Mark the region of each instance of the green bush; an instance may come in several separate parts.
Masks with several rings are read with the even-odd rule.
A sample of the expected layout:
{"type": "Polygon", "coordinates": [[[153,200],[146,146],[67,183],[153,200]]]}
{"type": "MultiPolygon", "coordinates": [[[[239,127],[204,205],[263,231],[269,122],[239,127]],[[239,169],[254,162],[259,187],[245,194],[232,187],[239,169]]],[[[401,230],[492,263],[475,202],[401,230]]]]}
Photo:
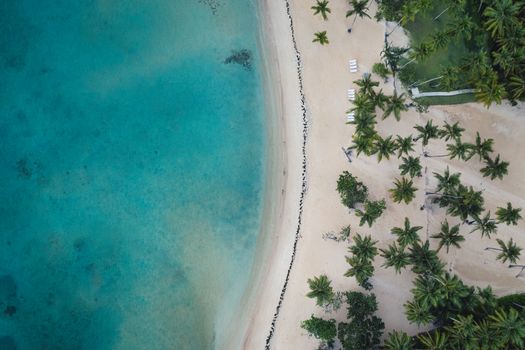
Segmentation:
{"type": "Polygon", "coordinates": [[[326,320],[311,315],[311,318],[302,322],[301,324],[301,328],[305,329],[308,333],[316,338],[330,343],[337,335],[336,322],[334,319],[326,320]]]}
{"type": "Polygon", "coordinates": [[[354,208],[355,204],[364,202],[367,199],[368,191],[367,187],[355,177],[347,171],[344,171],[339,177],[337,184],[337,190],[341,197],[342,203],[346,206],[350,208],[354,208]]]}

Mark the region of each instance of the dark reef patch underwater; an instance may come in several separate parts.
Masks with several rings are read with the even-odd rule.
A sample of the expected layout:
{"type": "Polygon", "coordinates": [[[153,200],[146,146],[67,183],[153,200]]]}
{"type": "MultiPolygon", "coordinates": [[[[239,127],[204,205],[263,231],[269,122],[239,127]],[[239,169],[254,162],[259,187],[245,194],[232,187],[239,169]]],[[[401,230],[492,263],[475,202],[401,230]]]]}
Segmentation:
{"type": "Polygon", "coordinates": [[[264,189],[266,146],[264,101],[255,3],[248,0],[210,1],[136,0],[0,0],[0,309],[0,350],[69,349],[212,349],[223,325],[232,316],[248,281],[260,222],[264,189]],[[231,65],[223,62],[235,52],[231,65]]]}

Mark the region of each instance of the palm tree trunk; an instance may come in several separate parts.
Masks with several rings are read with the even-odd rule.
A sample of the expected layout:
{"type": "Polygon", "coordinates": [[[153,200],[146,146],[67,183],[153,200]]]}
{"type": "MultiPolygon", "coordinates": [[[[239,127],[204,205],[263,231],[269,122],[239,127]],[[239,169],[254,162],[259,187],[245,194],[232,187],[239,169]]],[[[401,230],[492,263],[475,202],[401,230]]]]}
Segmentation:
{"type": "Polygon", "coordinates": [[[438,76],[440,77],[436,77],[425,81],[420,83],[417,82],[410,85],[410,87],[416,87],[432,81],[438,80],[443,78],[443,76],[438,76]]]}
{"type": "Polygon", "coordinates": [[[424,157],[430,158],[441,157],[448,157],[449,155],[450,154],[434,155],[428,155],[428,153],[424,153],[424,157]]]}
{"type": "Polygon", "coordinates": [[[515,277],[515,278],[519,278],[517,277],[524,271],[525,267],[525,265],[510,264],[509,267],[510,268],[518,267],[522,269],[520,271],[515,277]]]}
{"type": "Polygon", "coordinates": [[[354,17],[354,19],[352,23],[352,26],[350,27],[353,27],[357,18],[357,12],[354,17]]]}
{"type": "Polygon", "coordinates": [[[399,70],[403,69],[403,68],[416,60],[416,58],[414,58],[412,59],[401,67],[400,66],[399,70]]]}
{"type": "Polygon", "coordinates": [[[391,32],[386,34],[386,36],[389,36],[390,35],[400,26],[401,22],[402,21],[399,21],[394,28],[391,32]]]}
{"type": "Polygon", "coordinates": [[[433,21],[437,20],[439,17],[447,11],[449,10],[450,6],[449,6],[433,19],[433,21]]]}
{"type": "Polygon", "coordinates": [[[457,196],[456,196],[444,194],[437,192],[425,192],[425,195],[439,195],[437,196],[452,198],[456,199],[460,199],[463,197],[457,196]]]}
{"type": "Polygon", "coordinates": [[[485,250],[489,250],[502,251],[502,250],[501,248],[487,247],[486,246],[485,250]]]}

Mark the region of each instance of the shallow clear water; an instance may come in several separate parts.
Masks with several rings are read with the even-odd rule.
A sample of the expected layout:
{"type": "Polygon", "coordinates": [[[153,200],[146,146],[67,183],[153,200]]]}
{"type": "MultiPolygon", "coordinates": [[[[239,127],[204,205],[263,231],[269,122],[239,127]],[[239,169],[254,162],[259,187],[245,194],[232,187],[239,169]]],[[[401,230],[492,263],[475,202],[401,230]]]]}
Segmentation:
{"type": "Polygon", "coordinates": [[[247,282],[260,221],[265,152],[264,110],[259,70],[256,7],[248,0],[1,0],[0,11],[0,348],[30,349],[213,349],[215,324],[224,316],[218,312],[235,303],[247,282]],[[246,49],[252,53],[251,66],[223,62],[233,51],[246,49]]]}

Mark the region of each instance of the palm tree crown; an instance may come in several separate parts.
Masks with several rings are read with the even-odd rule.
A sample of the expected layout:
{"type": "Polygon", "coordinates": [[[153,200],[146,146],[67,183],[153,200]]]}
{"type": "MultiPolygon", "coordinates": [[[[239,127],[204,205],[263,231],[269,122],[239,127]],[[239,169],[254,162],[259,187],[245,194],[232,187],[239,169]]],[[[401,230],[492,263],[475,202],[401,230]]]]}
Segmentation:
{"type": "Polygon", "coordinates": [[[397,236],[397,241],[403,249],[406,246],[411,245],[419,241],[418,231],[422,229],[422,226],[416,226],[412,227],[408,217],[405,217],[404,222],[404,227],[402,228],[396,227],[392,228],[391,233],[397,236]]]}
{"type": "Polygon", "coordinates": [[[432,120],[430,120],[423,126],[417,125],[414,127],[419,133],[415,140],[422,139],[423,146],[429,145],[428,144],[429,140],[432,139],[438,138],[439,134],[439,130],[437,126],[434,126],[432,120]]]}
{"type": "Polygon", "coordinates": [[[329,9],[328,6],[329,1],[325,0],[317,0],[316,3],[316,5],[311,7],[312,10],[314,10],[314,15],[318,14],[320,13],[323,19],[326,20],[327,20],[327,13],[331,13],[330,7],[329,9]]]}
{"type": "Polygon", "coordinates": [[[500,161],[500,157],[499,153],[493,161],[489,156],[484,157],[485,167],[480,170],[484,177],[490,177],[491,181],[497,178],[501,180],[508,172],[508,167],[510,163],[505,161],[500,161]]]}
{"type": "Polygon", "coordinates": [[[362,237],[359,233],[353,237],[354,242],[353,246],[349,247],[349,251],[356,256],[361,259],[365,259],[369,260],[374,258],[377,254],[378,250],[375,246],[378,241],[373,241],[370,235],[362,237]]]}
{"type": "Polygon", "coordinates": [[[413,144],[414,145],[412,134],[406,137],[403,137],[399,135],[397,135],[395,140],[398,153],[398,158],[399,158],[404,154],[409,156],[409,152],[414,152],[413,144]]]}
{"type": "Polygon", "coordinates": [[[407,157],[403,157],[402,159],[403,163],[399,165],[399,169],[401,170],[401,175],[405,175],[408,174],[412,178],[416,176],[421,176],[422,167],[420,163],[420,159],[415,157],[409,156],[407,157]]]}
{"type": "Polygon", "coordinates": [[[352,7],[352,9],[347,11],[346,16],[347,17],[351,17],[349,16],[355,15],[352,25],[352,27],[354,23],[358,15],[361,18],[366,17],[371,18],[366,11],[368,10],[367,3],[368,5],[368,0],[350,0],[350,3],[352,7]]]}
{"type": "Polygon", "coordinates": [[[521,212],[521,208],[513,208],[510,202],[508,202],[506,208],[498,207],[496,211],[496,216],[498,220],[498,222],[503,223],[507,225],[517,225],[517,221],[521,219],[522,219],[522,217],[520,213],[521,212]]]}
{"type": "Polygon", "coordinates": [[[398,247],[395,241],[393,244],[388,246],[388,249],[380,249],[381,255],[386,261],[381,266],[388,267],[394,267],[395,272],[398,273],[410,263],[409,258],[409,253],[405,252],[404,247],[398,247]]]}
{"type": "Polygon", "coordinates": [[[415,197],[415,193],[417,190],[413,185],[413,180],[408,180],[404,177],[402,177],[401,180],[397,179],[394,180],[394,188],[389,190],[391,193],[392,198],[394,202],[399,203],[403,201],[407,204],[411,202],[415,197]]]}
{"type": "Polygon", "coordinates": [[[405,102],[404,93],[398,96],[396,91],[395,93],[395,90],[393,96],[391,96],[387,102],[385,110],[384,109],[383,119],[387,118],[389,115],[393,113],[396,120],[399,121],[400,119],[401,113],[402,111],[406,111],[409,109],[405,106],[405,102]]]}
{"type": "Polygon", "coordinates": [[[497,230],[497,228],[496,221],[490,218],[490,210],[482,219],[478,216],[474,216],[475,223],[474,224],[475,226],[471,233],[477,231],[478,229],[481,233],[481,236],[484,237],[485,235],[490,239],[491,234],[496,234],[497,230]]]}
{"type": "Polygon", "coordinates": [[[451,160],[457,157],[457,158],[461,160],[467,161],[473,156],[474,152],[473,153],[474,145],[473,145],[469,143],[464,143],[459,139],[455,139],[455,142],[452,144],[447,144],[447,148],[448,154],[451,160]]]}
{"type": "Polygon", "coordinates": [[[380,137],[378,137],[375,143],[375,147],[377,151],[377,156],[378,162],[382,162],[381,161],[384,156],[387,160],[390,159],[390,155],[396,154],[395,153],[396,149],[396,145],[395,141],[392,140],[392,135],[391,135],[384,139],[380,137]]]}
{"type": "Polygon", "coordinates": [[[327,304],[331,302],[333,298],[334,294],[332,289],[331,282],[326,275],[320,275],[319,277],[315,277],[312,279],[308,279],[308,284],[311,291],[306,296],[310,298],[315,298],[317,305],[322,306],[327,304]]]}
{"type": "Polygon", "coordinates": [[[321,31],[323,32],[318,32],[314,33],[315,38],[311,41],[315,42],[319,42],[322,45],[329,44],[329,41],[327,35],[327,31],[321,31]]]}
{"type": "Polygon", "coordinates": [[[448,141],[450,139],[454,140],[456,139],[460,139],[462,135],[462,132],[466,130],[465,129],[459,126],[459,122],[455,122],[454,124],[450,124],[446,121],[445,124],[442,129],[439,130],[439,137],[445,139],[443,140],[448,141]]]}
{"type": "Polygon", "coordinates": [[[479,155],[480,160],[489,156],[489,154],[493,152],[493,144],[494,140],[490,138],[491,139],[486,139],[482,140],[479,134],[479,132],[477,132],[476,136],[476,140],[474,146],[474,152],[479,155]]]}
{"type": "Polygon", "coordinates": [[[450,227],[448,221],[446,220],[441,223],[441,228],[440,232],[431,236],[433,238],[440,240],[437,251],[439,251],[444,245],[448,254],[449,250],[449,246],[454,246],[457,248],[461,248],[459,243],[464,241],[465,239],[459,232],[459,224],[454,226],[450,227]]]}

